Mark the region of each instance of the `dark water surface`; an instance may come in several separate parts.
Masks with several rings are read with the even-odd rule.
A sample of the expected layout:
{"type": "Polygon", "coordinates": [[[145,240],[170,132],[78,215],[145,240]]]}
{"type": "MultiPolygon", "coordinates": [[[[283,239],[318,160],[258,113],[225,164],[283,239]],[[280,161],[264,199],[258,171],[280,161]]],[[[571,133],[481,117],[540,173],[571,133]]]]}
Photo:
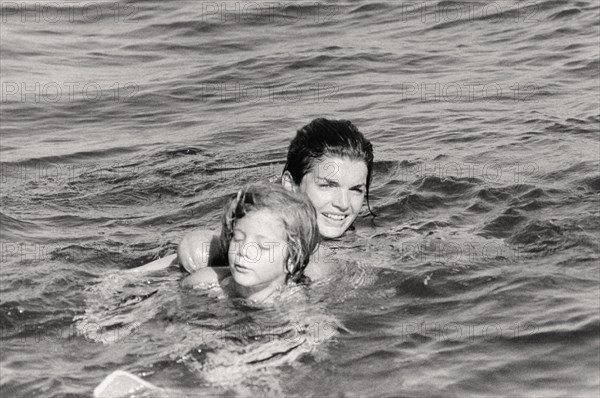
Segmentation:
{"type": "Polygon", "coordinates": [[[342,2],[251,3],[228,1],[224,22],[218,2],[168,1],[44,3],[23,12],[20,3],[3,3],[0,41],[2,158],[0,321],[2,326],[0,362],[2,397],[88,396],[106,374],[121,368],[185,395],[212,395],[532,397],[595,396],[599,394],[599,143],[599,6],[597,1],[404,2],[355,0],[342,2]],[[306,292],[308,298],[264,310],[218,298],[218,293],[180,289],[178,273],[162,273],[135,280],[117,273],[172,252],[185,232],[196,227],[216,227],[224,198],[243,183],[276,179],[281,174],[288,142],[299,127],[318,116],[350,119],[373,141],[377,153],[371,203],[378,217],[358,219],[356,231],[330,245],[343,272],[306,292]]]}

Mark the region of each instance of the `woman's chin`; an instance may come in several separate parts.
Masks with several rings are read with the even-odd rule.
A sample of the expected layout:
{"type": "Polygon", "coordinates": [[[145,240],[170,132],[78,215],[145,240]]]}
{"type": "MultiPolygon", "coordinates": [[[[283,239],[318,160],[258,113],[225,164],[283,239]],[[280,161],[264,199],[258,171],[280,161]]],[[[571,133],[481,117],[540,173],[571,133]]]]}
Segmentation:
{"type": "Polygon", "coordinates": [[[333,239],[338,238],[342,236],[346,230],[345,228],[341,227],[330,227],[332,226],[323,227],[319,226],[319,231],[322,238],[327,239],[333,239]]]}
{"type": "Polygon", "coordinates": [[[322,238],[327,239],[333,239],[341,237],[345,233],[355,220],[356,216],[347,218],[341,221],[333,221],[329,219],[322,215],[319,215],[318,224],[320,234],[322,238]]]}

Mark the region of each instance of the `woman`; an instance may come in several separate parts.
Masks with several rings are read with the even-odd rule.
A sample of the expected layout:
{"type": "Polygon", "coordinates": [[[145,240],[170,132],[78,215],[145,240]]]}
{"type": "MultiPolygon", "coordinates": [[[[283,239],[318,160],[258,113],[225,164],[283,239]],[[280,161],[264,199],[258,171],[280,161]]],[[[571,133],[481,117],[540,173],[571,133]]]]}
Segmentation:
{"type": "MultiPolygon", "coordinates": [[[[343,235],[352,225],[362,207],[365,197],[370,212],[368,197],[372,177],[373,163],[373,149],[371,144],[350,121],[318,118],[299,130],[290,144],[281,182],[286,189],[306,194],[317,212],[317,221],[321,237],[327,239],[337,238],[343,235]]],[[[198,230],[187,234],[179,245],[178,254],[166,257],[136,269],[140,271],[147,271],[163,268],[177,261],[191,273],[205,267],[220,264],[225,253],[219,253],[218,234],[212,231],[198,230]]],[[[310,264],[305,273],[312,279],[317,279],[328,272],[322,261],[323,255],[321,250],[310,264]]]]}
{"type": "Polygon", "coordinates": [[[286,189],[305,193],[317,211],[319,228],[322,237],[328,239],[340,237],[352,224],[356,218],[366,197],[368,206],[368,195],[372,177],[373,161],[373,151],[371,143],[365,138],[351,122],[343,120],[331,120],[320,118],[313,121],[299,130],[289,147],[287,159],[282,178],[282,183],[286,189]]]}

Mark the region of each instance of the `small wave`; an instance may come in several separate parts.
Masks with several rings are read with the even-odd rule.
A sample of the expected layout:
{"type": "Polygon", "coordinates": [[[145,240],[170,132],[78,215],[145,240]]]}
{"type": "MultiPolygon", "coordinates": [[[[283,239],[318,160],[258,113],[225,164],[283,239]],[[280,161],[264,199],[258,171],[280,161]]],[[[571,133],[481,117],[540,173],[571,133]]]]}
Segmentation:
{"type": "Polygon", "coordinates": [[[80,163],[89,164],[96,159],[104,159],[121,155],[133,153],[138,151],[139,147],[126,146],[128,147],[117,147],[88,151],[80,151],[58,156],[44,156],[36,158],[32,158],[15,162],[1,162],[0,164],[10,170],[17,167],[24,167],[41,168],[45,166],[48,168],[55,166],[59,167],[67,163],[80,163]]]}
{"type": "Polygon", "coordinates": [[[286,66],[287,69],[294,70],[308,68],[319,67],[323,66],[329,62],[338,58],[328,55],[317,55],[306,59],[293,62],[286,66]]]}
{"type": "Polygon", "coordinates": [[[531,333],[524,333],[507,339],[512,342],[519,343],[549,344],[552,343],[558,343],[562,342],[568,344],[574,341],[581,342],[588,339],[598,339],[598,331],[600,328],[600,321],[597,319],[592,319],[576,327],[571,326],[559,328],[553,325],[552,329],[546,330],[538,331],[532,323],[531,333]]]}
{"type": "Polygon", "coordinates": [[[520,199],[537,199],[545,197],[549,197],[548,196],[545,190],[541,188],[534,188],[521,196],[520,199]]]}
{"type": "Polygon", "coordinates": [[[553,201],[545,200],[539,200],[535,199],[537,200],[530,201],[524,204],[518,205],[517,208],[521,210],[528,211],[532,211],[539,210],[544,208],[553,206],[557,205],[557,202],[553,201]]]}
{"type": "Polygon", "coordinates": [[[143,323],[154,318],[160,309],[172,302],[176,297],[166,291],[167,285],[160,289],[156,289],[156,284],[172,279],[169,277],[165,278],[155,277],[151,280],[139,280],[139,275],[114,272],[103,276],[99,283],[87,286],[84,290],[84,294],[86,306],[84,313],[72,317],[76,330],[85,337],[105,344],[118,343],[108,338],[109,334],[100,332],[123,328],[127,333],[131,333],[143,323]],[[92,335],[88,335],[90,324],[98,331],[92,335]]]}
{"type": "Polygon", "coordinates": [[[530,211],[538,210],[544,208],[558,204],[554,200],[549,200],[549,196],[547,191],[541,188],[535,188],[522,195],[518,198],[509,203],[516,208],[521,210],[530,211]]]}
{"type": "Polygon", "coordinates": [[[432,268],[432,271],[408,277],[398,282],[395,287],[397,296],[404,296],[424,298],[432,298],[451,297],[455,292],[457,287],[454,282],[446,280],[449,273],[448,269],[443,269],[438,265],[429,263],[419,265],[424,268],[432,268]]]}
{"type": "Polygon", "coordinates": [[[433,231],[437,230],[441,228],[445,228],[451,226],[451,224],[447,222],[441,221],[428,221],[430,222],[426,222],[418,228],[419,233],[420,232],[426,232],[433,231]]]}
{"type": "Polygon", "coordinates": [[[363,5],[362,5],[354,9],[349,12],[351,14],[368,13],[372,11],[385,11],[390,9],[392,7],[388,4],[384,3],[371,3],[363,5]]]}
{"type": "MultiPolygon", "coordinates": [[[[556,132],[563,134],[567,133],[576,135],[577,134],[582,134],[595,135],[598,131],[597,127],[592,124],[590,124],[589,128],[585,128],[579,123],[561,123],[555,122],[554,124],[545,128],[545,131],[556,132]]],[[[597,70],[598,68],[598,64],[591,67],[597,70]]]]}
{"type": "Polygon", "coordinates": [[[475,182],[481,182],[480,180],[472,178],[458,178],[452,177],[442,178],[435,176],[427,176],[417,181],[413,184],[418,186],[417,190],[422,191],[440,192],[449,195],[459,195],[468,193],[476,186],[475,182]]]}
{"type": "Polygon", "coordinates": [[[508,208],[504,213],[484,225],[481,236],[499,238],[505,238],[511,236],[513,230],[527,219],[527,217],[523,216],[519,211],[513,208],[508,208]]]}
{"type": "Polygon", "coordinates": [[[581,14],[581,10],[574,8],[576,9],[569,9],[561,11],[550,16],[549,19],[554,20],[571,17],[572,16],[581,14]]]}
{"type": "Polygon", "coordinates": [[[308,343],[305,338],[293,338],[297,331],[292,329],[284,333],[280,332],[267,336],[261,336],[263,341],[252,343],[237,344],[233,343],[236,339],[233,335],[228,345],[222,344],[222,347],[206,347],[193,349],[182,356],[182,360],[191,370],[200,374],[210,382],[221,385],[242,382],[248,377],[248,373],[264,370],[266,366],[271,367],[286,363],[290,363],[303,353],[302,347],[308,343]]]}
{"type": "Polygon", "coordinates": [[[571,165],[571,166],[559,170],[555,170],[543,175],[542,178],[549,182],[556,183],[557,181],[566,180],[579,179],[583,175],[597,172],[597,162],[589,161],[582,161],[571,165]]]}
{"type": "Polygon", "coordinates": [[[484,188],[477,193],[477,197],[482,199],[488,202],[493,202],[504,201],[512,198],[512,195],[504,190],[499,188],[484,188]]]}
{"type": "Polygon", "coordinates": [[[180,20],[167,23],[148,24],[136,30],[134,30],[128,33],[131,37],[137,37],[145,39],[163,37],[165,36],[170,37],[176,36],[185,37],[190,36],[201,37],[205,34],[212,32],[223,26],[225,24],[218,24],[200,20],[192,20],[182,21],[180,20]]]}
{"type": "Polygon", "coordinates": [[[25,221],[19,220],[0,212],[0,230],[3,239],[11,240],[11,238],[16,238],[22,236],[22,233],[26,232],[30,233],[34,230],[39,230],[40,228],[36,223],[25,221]]]}
{"type": "Polygon", "coordinates": [[[192,156],[200,154],[203,154],[206,150],[203,148],[196,146],[185,146],[187,147],[182,147],[171,149],[165,151],[167,155],[171,157],[186,156],[192,156]]]}
{"type": "Polygon", "coordinates": [[[523,245],[530,251],[543,251],[558,247],[566,241],[565,236],[565,229],[559,225],[549,221],[532,220],[519,231],[510,237],[507,241],[515,245],[523,245]]]}
{"type": "Polygon", "coordinates": [[[582,186],[594,192],[600,192],[600,175],[595,175],[597,176],[592,176],[583,178],[576,182],[577,187],[578,186],[582,186]]]}
{"type": "Polygon", "coordinates": [[[155,226],[159,227],[167,224],[192,222],[192,225],[197,226],[197,220],[202,217],[207,217],[212,218],[216,221],[221,213],[221,209],[229,197],[229,193],[225,195],[218,195],[214,198],[206,200],[200,203],[192,203],[184,206],[184,208],[154,216],[140,219],[136,224],[141,227],[151,226],[155,226]]]}
{"type": "Polygon", "coordinates": [[[388,174],[392,172],[392,171],[396,171],[398,167],[399,167],[405,162],[389,161],[375,161],[373,164],[373,173],[377,173],[378,177],[381,174],[388,174]]]}
{"type": "Polygon", "coordinates": [[[479,198],[491,203],[495,203],[501,201],[506,201],[512,199],[517,195],[535,188],[534,186],[525,184],[516,184],[502,187],[498,187],[484,188],[478,191],[476,196],[479,198]]]}
{"type": "Polygon", "coordinates": [[[486,213],[492,210],[493,208],[481,202],[477,202],[473,204],[466,208],[467,211],[475,213],[486,213]]]}
{"type": "Polygon", "coordinates": [[[404,214],[410,212],[420,212],[442,207],[446,205],[447,200],[437,195],[422,195],[413,193],[407,195],[398,201],[378,207],[376,210],[379,215],[380,212],[382,216],[389,214],[395,218],[400,214],[404,214]]]}
{"type": "Polygon", "coordinates": [[[133,259],[125,253],[119,248],[116,250],[112,251],[106,248],[99,248],[80,245],[69,245],[64,247],[56,249],[49,253],[51,260],[61,260],[65,262],[71,262],[79,264],[85,264],[89,266],[93,265],[95,266],[100,265],[104,268],[117,266],[117,267],[127,263],[133,259]]]}

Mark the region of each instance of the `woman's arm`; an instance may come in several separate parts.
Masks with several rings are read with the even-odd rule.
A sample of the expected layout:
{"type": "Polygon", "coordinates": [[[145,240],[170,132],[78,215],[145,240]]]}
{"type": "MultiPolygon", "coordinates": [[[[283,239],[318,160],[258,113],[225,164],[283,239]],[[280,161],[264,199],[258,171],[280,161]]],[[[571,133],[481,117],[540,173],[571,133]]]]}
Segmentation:
{"type": "Polygon", "coordinates": [[[164,269],[170,266],[176,266],[178,260],[176,254],[172,254],[162,258],[158,259],[139,267],[130,269],[125,272],[130,273],[145,273],[152,272],[164,269]]]}
{"type": "Polygon", "coordinates": [[[195,230],[185,235],[178,247],[178,253],[174,254],[158,259],[139,267],[128,270],[129,273],[146,273],[161,270],[179,264],[185,268],[188,272],[192,273],[200,269],[220,263],[222,255],[219,248],[219,236],[210,230],[195,230]]]}

